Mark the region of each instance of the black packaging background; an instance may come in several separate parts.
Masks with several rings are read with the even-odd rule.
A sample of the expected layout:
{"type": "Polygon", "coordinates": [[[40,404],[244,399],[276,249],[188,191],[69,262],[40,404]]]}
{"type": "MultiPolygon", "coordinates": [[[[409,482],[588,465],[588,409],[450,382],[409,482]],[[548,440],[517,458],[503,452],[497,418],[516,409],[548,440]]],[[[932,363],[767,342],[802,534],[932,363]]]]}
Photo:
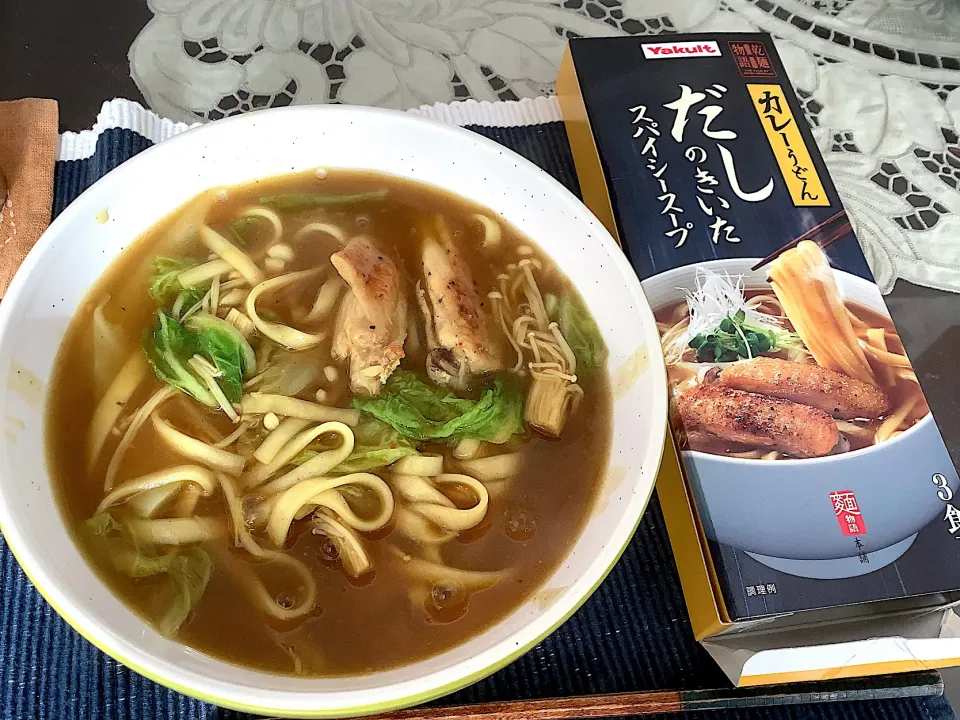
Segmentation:
{"type": "MultiPolygon", "coordinates": [[[[769,34],[713,33],[636,38],[588,38],[571,40],[571,50],[592,130],[599,150],[624,251],[641,280],[673,268],[697,262],[728,258],[765,257],[841,210],[842,205],[769,34]],[[747,83],[780,84],[830,202],[828,206],[795,208],[746,87],[747,83]],[[707,161],[699,163],[722,182],[718,190],[731,206],[721,214],[735,226],[740,243],[712,242],[711,219],[698,208],[695,166],[683,152],[693,144],[708,150],[707,161]],[[705,104],[722,105],[722,113],[712,121],[712,130],[734,130],[738,138],[722,141],[733,154],[739,184],[745,192],[755,191],[773,177],[774,192],[763,202],[743,202],[729,189],[714,141],[701,133],[704,119],[694,113],[705,104]],[[677,239],[664,236],[675,227],[664,210],[663,191],[649,166],[650,157],[642,153],[650,128],[636,138],[635,110],[641,104],[658,129],[656,168],[668,166],[661,176],[683,210],[681,223],[693,223],[681,248],[675,247],[677,239]],[[681,83],[699,92],[716,84],[726,89],[721,98],[710,98],[690,111],[682,144],[669,136],[674,114],[662,106],[678,98],[681,83]],[[763,42],[772,63],[776,78],[742,78],[731,54],[729,42],[763,42]],[[722,56],[644,59],[642,43],[712,41],[718,42],[722,56]]],[[[766,567],[738,548],[709,541],[728,612],[733,620],[926,594],[960,588],[960,538],[950,535],[941,517],[922,529],[912,547],[896,562],[862,576],[836,580],[805,579],[766,567]]],[[[873,275],[852,232],[825,250],[833,266],[873,282],[873,275]]],[[[778,512],[789,512],[789,508],[757,508],[758,522],[774,522],[778,512]]]]}

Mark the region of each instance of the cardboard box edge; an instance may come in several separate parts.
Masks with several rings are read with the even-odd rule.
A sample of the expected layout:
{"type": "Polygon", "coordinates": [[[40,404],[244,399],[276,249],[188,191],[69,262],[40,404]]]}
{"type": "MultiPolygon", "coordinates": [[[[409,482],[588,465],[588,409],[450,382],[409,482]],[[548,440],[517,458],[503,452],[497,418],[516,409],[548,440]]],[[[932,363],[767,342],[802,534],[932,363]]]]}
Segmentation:
{"type": "MultiPolygon", "coordinates": [[[[656,487],[694,636],[711,654],[709,639],[737,627],[727,614],[712,558],[682,468],[678,452],[669,427],[656,487]]],[[[607,181],[577,75],[571,47],[568,42],[561,64],[557,80],[557,94],[584,202],[620,243],[620,239],[607,181]]],[[[960,665],[960,657],[920,658],[914,655],[911,659],[846,664],[817,668],[767,673],[738,673],[730,679],[739,687],[855,677],[933,669],[960,665]]],[[[756,657],[788,648],[770,648],[752,654],[756,657]]]]}
{"type": "Polygon", "coordinates": [[[611,201],[607,189],[605,176],[575,69],[570,43],[568,43],[562,59],[556,83],[556,89],[566,132],[571,149],[583,202],[605,226],[617,242],[622,246],[615,220],[611,201]]]}
{"type": "MultiPolygon", "coordinates": [[[[687,490],[675,444],[669,429],[656,485],[694,634],[698,641],[714,635],[732,626],[725,609],[710,555],[705,546],[705,539],[687,490]]],[[[557,92],[563,118],[577,173],[584,202],[619,242],[612,201],[577,75],[571,47],[568,42],[561,64],[557,80],[557,92]]]]}

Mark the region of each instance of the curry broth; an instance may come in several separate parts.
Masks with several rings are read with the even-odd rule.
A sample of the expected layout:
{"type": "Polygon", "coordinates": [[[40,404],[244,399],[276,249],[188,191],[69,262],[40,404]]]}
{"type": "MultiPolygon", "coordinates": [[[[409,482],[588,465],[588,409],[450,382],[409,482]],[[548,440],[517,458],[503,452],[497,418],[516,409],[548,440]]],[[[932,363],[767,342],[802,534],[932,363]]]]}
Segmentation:
{"type": "MultiPolygon", "coordinates": [[[[388,528],[366,539],[375,572],[358,583],[325,558],[322,538],[302,531],[288,546],[288,552],[305,562],[318,579],[318,608],[302,620],[283,622],[267,618],[235,581],[236,567],[252,560],[233,547],[232,535],[206,544],[215,564],[206,593],[175,638],[205,653],[249,667],[278,673],[323,676],[358,674],[400,666],[446,650],[479,633],[519,606],[557,567],[586,522],[607,465],[611,430],[611,400],[606,373],[600,369],[579,377],[585,396],[568,422],[562,438],[552,442],[527,432],[522,472],[502,495],[493,493],[484,523],[444,546],[444,560],[455,567],[476,570],[511,569],[511,575],[491,588],[428,610],[411,600],[405,580],[385,545],[393,531],[388,528]]],[[[73,319],[55,364],[47,427],[49,464],[64,518],[76,541],[112,591],[143,617],[154,618],[167,590],[164,575],[134,581],[116,571],[104,559],[91,556],[79,528],[95,511],[101,497],[105,467],[120,437],[112,434],[93,474],[85,473],[85,435],[96,404],[92,381],[92,312],[100,298],[109,295],[105,316],[125,328],[125,355],[138,351],[155,306],[147,294],[152,257],[175,253],[201,254],[199,247],[165,248],[163,236],[177,216],[175,212],[133,243],[105,273],[73,319]]],[[[322,181],[312,173],[265,180],[233,188],[208,221],[214,229],[263,196],[302,191],[360,192],[389,188],[387,201],[356,206],[342,212],[284,213],[287,243],[298,226],[321,215],[374,238],[403,270],[410,307],[423,336],[423,321],[412,294],[420,263],[418,224],[422,216],[439,212],[446,217],[459,247],[465,252],[482,295],[494,287],[500,265],[522,245],[536,247],[505,224],[503,251],[484,255],[478,250],[480,228],[463,220],[482,209],[432,187],[377,174],[333,170],[322,181]]],[[[140,432],[116,475],[120,481],[184,461],[161,443],[149,425],[140,432]]],[[[228,435],[232,426],[227,418],[196,403],[190,414],[183,400],[167,402],[163,416],[185,431],[196,425],[196,408],[228,435]]],[[[338,248],[332,239],[312,236],[299,245],[291,270],[330,264],[329,255],[338,248]]],[[[545,267],[539,278],[542,291],[562,294],[572,287],[539,250],[534,251],[545,267]]],[[[268,589],[289,587],[290,574],[266,563],[255,564],[268,589]]],[[[343,364],[333,388],[337,400],[330,405],[349,406],[350,396],[343,364]]],[[[131,400],[137,406],[163,385],[152,375],[131,400]]],[[[424,352],[409,353],[400,366],[423,373],[424,352]]],[[[306,353],[329,365],[330,340],[306,353]]],[[[198,505],[222,514],[223,498],[219,492],[198,505]]],[[[253,256],[264,249],[262,233],[244,249],[253,256]]],[[[316,284],[303,289],[301,305],[309,306],[316,284]]]]}

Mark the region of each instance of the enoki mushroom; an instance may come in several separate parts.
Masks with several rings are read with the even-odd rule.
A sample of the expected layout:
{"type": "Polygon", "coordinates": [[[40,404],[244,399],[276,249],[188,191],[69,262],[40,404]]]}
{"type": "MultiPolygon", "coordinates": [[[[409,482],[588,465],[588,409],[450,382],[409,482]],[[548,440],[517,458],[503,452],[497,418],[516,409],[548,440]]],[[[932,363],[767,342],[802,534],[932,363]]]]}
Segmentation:
{"type": "Polygon", "coordinates": [[[533,379],[525,406],[525,419],[529,424],[554,437],[560,436],[573,404],[582,397],[582,389],[577,383],[576,358],[556,322],[551,321],[533,272],[538,262],[525,257],[517,263],[508,265],[508,272],[498,276],[500,290],[489,293],[501,328],[517,355],[513,371],[519,374],[529,373],[533,379]]]}

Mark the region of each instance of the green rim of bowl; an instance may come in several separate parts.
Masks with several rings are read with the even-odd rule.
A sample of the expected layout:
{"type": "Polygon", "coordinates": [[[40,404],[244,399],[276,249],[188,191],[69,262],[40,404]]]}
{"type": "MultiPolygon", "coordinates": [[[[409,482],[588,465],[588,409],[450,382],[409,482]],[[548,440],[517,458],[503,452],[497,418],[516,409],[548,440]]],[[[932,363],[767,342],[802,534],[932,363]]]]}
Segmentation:
{"type": "MultiPolygon", "coordinates": [[[[50,606],[78,633],[101,651],[143,676],[163,686],[198,700],[234,710],[275,717],[279,714],[291,718],[341,718],[366,715],[395,710],[423,703],[451,693],[484,678],[511,663],[560,627],[591,597],[619,560],[633,537],[649,504],[656,484],[652,481],[636,519],[611,561],[594,582],[557,621],[524,644],[518,646],[481,669],[442,685],[409,695],[380,702],[319,710],[307,709],[284,709],[244,703],[189,687],[145,668],[105,642],[96,639],[93,634],[52,599],[50,592],[38,583],[0,523],[0,530],[24,573],[50,606]]],[[[650,439],[651,450],[659,444],[659,454],[650,453],[656,460],[648,465],[650,470],[656,475],[661,464],[666,433],[666,421],[661,426],[652,428],[650,439]]],[[[449,133],[473,134],[468,131],[439,122],[407,117],[411,121],[428,122],[449,133]]],[[[558,181],[533,163],[518,155],[516,161],[534,168],[562,188],[558,181]]],[[[503,147],[482,136],[473,136],[470,141],[484,145],[496,145],[499,152],[505,151],[503,147]]],[[[664,390],[659,415],[666,419],[667,396],[664,390]]],[[[15,298],[19,290],[18,274],[10,287],[17,292],[7,294],[15,298]]],[[[366,113],[383,113],[390,112],[379,109],[361,108],[366,113]]],[[[143,160],[143,156],[152,154],[153,146],[132,161],[143,160]]],[[[273,112],[294,112],[305,110],[301,107],[285,109],[273,112]]],[[[220,122],[244,121],[243,115],[220,122]]],[[[37,248],[33,249],[24,263],[28,265],[37,248]]],[[[665,369],[660,365],[664,388],[666,384],[665,369]]],[[[652,321],[652,310],[647,306],[647,313],[652,321]]],[[[9,321],[10,313],[6,311],[4,320],[9,321]]],[[[637,288],[642,298],[642,289],[638,284],[637,288]]],[[[245,117],[247,122],[255,113],[245,117]]]]}

